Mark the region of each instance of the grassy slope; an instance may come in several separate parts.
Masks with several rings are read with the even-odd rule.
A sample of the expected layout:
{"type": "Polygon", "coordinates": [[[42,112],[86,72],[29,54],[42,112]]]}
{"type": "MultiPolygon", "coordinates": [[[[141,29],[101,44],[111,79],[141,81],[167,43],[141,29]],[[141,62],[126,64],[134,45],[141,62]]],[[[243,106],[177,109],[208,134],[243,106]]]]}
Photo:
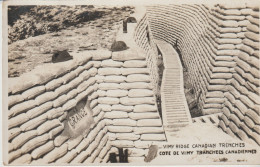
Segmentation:
{"type": "Polygon", "coordinates": [[[87,6],[34,6],[22,12],[18,12],[14,8],[9,10],[9,30],[8,63],[9,77],[15,77],[19,76],[23,73],[31,70],[40,63],[50,62],[52,54],[55,50],[69,50],[74,51],[87,50],[91,50],[105,48],[105,49],[110,48],[120,24],[123,19],[129,16],[129,14],[133,12],[133,8],[129,7],[115,7],[87,6]],[[12,12],[14,13],[21,13],[15,17],[10,18],[12,12]]]}

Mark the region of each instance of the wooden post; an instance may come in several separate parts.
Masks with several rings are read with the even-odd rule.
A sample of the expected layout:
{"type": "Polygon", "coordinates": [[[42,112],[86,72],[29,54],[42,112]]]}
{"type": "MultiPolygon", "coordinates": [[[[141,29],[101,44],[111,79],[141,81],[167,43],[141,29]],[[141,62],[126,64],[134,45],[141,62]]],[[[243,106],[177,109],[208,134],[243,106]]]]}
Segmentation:
{"type": "Polygon", "coordinates": [[[117,163],[116,154],[114,153],[110,153],[109,156],[109,161],[112,163],[117,163]]]}
{"type": "Polygon", "coordinates": [[[124,20],[123,21],[123,33],[127,33],[127,19],[126,19],[124,20]]]}

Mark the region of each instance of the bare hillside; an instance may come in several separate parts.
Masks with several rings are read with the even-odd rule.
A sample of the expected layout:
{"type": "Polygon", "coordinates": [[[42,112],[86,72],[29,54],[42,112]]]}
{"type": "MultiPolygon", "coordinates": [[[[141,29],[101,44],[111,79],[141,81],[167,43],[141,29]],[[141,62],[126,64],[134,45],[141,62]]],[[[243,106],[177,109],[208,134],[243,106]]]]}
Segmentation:
{"type": "Polygon", "coordinates": [[[51,62],[52,53],[56,50],[66,50],[71,51],[90,50],[110,48],[120,24],[122,24],[122,20],[130,15],[134,9],[133,7],[114,7],[92,6],[23,6],[19,7],[15,6],[13,7],[9,7],[9,32],[8,63],[9,77],[15,77],[19,76],[23,73],[31,70],[39,64],[51,62]]]}

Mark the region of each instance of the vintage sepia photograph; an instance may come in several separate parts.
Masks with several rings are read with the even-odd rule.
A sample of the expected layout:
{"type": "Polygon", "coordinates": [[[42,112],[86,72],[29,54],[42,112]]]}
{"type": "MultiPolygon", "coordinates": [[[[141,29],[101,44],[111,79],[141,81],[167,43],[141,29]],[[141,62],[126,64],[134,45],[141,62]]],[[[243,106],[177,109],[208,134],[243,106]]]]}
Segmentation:
{"type": "Polygon", "coordinates": [[[3,2],[3,80],[2,132],[3,146],[2,150],[4,165],[101,165],[114,165],[119,162],[123,165],[260,165],[260,96],[259,11],[260,3],[256,1],[232,1],[228,3],[213,1],[209,3],[182,3],[153,1],[153,3],[98,3],[92,3],[83,0],[79,4],[68,0],[53,4],[45,2],[17,3],[3,2]]]}

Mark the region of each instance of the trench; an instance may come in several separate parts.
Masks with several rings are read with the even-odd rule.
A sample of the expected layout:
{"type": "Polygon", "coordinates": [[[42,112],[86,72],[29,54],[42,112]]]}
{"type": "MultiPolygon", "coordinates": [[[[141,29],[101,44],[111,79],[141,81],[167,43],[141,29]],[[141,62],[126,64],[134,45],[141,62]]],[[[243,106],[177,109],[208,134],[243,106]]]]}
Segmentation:
{"type": "MultiPolygon", "coordinates": [[[[259,126],[259,122],[255,120],[253,116],[247,116],[258,112],[258,104],[253,96],[259,100],[259,95],[255,94],[255,89],[258,84],[252,84],[257,80],[256,75],[253,71],[257,64],[242,58],[241,54],[251,59],[258,61],[259,57],[254,54],[253,50],[259,50],[259,43],[246,35],[249,34],[260,34],[258,29],[253,30],[252,26],[256,28],[260,25],[252,20],[259,18],[259,9],[249,5],[241,5],[229,7],[222,4],[216,4],[215,6],[201,5],[188,5],[148,6],[147,11],[137,30],[141,38],[135,38],[140,47],[147,49],[149,53],[161,61],[154,40],[162,40],[171,45],[179,54],[184,66],[183,74],[184,78],[184,91],[194,123],[201,123],[205,125],[212,124],[221,129],[226,133],[231,136],[250,143],[259,143],[258,137],[260,132],[251,128],[259,126]],[[146,39],[147,30],[147,25],[150,37],[146,39]],[[238,14],[228,13],[232,11],[236,11],[238,14]],[[249,125],[249,122],[254,122],[254,126],[249,125]],[[150,46],[145,43],[150,40],[150,46]],[[251,98],[245,94],[252,94],[251,98]],[[248,22],[248,24],[242,24],[242,22],[248,22]],[[246,114],[250,107],[250,113],[246,114]],[[240,21],[235,19],[241,18],[240,21]],[[248,76],[244,75],[248,72],[248,76]],[[247,120],[243,120],[245,116],[247,120]],[[243,124],[243,128],[239,125],[243,124]]],[[[153,69],[158,69],[160,77],[157,83],[161,83],[162,70],[161,63],[153,69]]]]}
{"type": "MultiPolygon", "coordinates": [[[[215,6],[213,10],[203,5],[181,5],[165,6],[150,6],[143,15],[136,16],[137,23],[127,23],[127,33],[123,33],[121,28],[117,35],[117,41],[124,41],[129,48],[119,52],[114,52],[107,50],[85,51],[73,53],[73,60],[54,64],[45,64],[40,66],[21,77],[8,79],[8,115],[8,129],[9,135],[7,140],[9,157],[8,162],[13,164],[56,163],[72,164],[107,163],[113,154],[112,158],[130,162],[144,162],[153,143],[161,142],[181,141],[191,139],[199,143],[214,140],[225,142],[226,140],[259,144],[259,109],[259,95],[254,90],[257,86],[257,80],[255,67],[258,61],[248,61],[241,58],[237,51],[242,51],[253,60],[260,60],[251,52],[253,47],[260,50],[250,35],[236,39],[229,39],[224,31],[232,31],[231,37],[238,36],[237,30],[243,34],[259,32],[255,27],[255,20],[250,21],[250,17],[244,17],[252,25],[235,28],[239,23],[214,20],[214,14],[222,14],[227,9],[220,5],[215,6]],[[78,133],[73,133],[78,126],[78,133]],[[243,93],[247,91],[248,99],[243,93]],[[175,47],[177,38],[179,42],[175,47]]],[[[238,14],[241,8],[251,9],[248,15],[259,18],[258,9],[247,6],[236,9],[238,14]]]]}

